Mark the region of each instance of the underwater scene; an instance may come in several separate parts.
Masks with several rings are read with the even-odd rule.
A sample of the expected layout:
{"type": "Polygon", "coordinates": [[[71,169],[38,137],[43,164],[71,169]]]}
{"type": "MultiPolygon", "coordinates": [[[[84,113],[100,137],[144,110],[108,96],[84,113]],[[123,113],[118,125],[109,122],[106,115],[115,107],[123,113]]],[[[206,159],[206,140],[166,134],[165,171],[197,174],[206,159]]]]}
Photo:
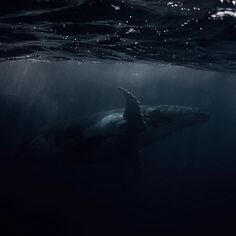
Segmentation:
{"type": "Polygon", "coordinates": [[[174,235],[235,235],[236,195],[236,150],[235,146],[236,128],[236,1],[226,0],[176,0],[39,0],[9,1],[1,0],[0,5],[0,193],[0,235],[174,235]]]}

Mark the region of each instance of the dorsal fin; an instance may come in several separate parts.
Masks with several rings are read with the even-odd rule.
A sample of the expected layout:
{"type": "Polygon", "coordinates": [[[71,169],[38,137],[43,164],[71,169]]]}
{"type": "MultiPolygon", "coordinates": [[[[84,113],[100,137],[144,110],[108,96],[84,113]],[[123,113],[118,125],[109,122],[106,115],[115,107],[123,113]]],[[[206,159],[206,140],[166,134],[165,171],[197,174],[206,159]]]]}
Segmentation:
{"type": "Polygon", "coordinates": [[[127,90],[123,88],[118,88],[120,91],[124,96],[126,100],[126,104],[125,109],[123,116],[127,123],[130,128],[134,128],[139,130],[144,128],[144,122],[143,115],[141,111],[140,103],[134,95],[127,90]]]}

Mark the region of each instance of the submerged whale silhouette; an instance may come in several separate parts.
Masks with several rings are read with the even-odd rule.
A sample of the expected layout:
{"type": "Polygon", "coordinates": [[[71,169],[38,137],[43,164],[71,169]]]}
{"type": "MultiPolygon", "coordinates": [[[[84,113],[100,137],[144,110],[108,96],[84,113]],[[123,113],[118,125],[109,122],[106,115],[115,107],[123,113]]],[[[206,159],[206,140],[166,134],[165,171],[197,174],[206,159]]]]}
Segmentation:
{"type": "Polygon", "coordinates": [[[163,105],[153,106],[141,105],[135,96],[124,88],[119,88],[119,90],[123,95],[126,101],[126,107],[97,113],[83,118],[75,122],[71,123],[52,129],[44,135],[44,139],[53,141],[57,146],[65,150],[72,150],[78,152],[94,151],[102,145],[110,140],[114,140],[126,147],[134,146],[138,149],[141,149],[146,146],[153,143],[177,130],[207,121],[209,117],[209,114],[201,111],[200,109],[191,107],[174,105],[163,105]]]}

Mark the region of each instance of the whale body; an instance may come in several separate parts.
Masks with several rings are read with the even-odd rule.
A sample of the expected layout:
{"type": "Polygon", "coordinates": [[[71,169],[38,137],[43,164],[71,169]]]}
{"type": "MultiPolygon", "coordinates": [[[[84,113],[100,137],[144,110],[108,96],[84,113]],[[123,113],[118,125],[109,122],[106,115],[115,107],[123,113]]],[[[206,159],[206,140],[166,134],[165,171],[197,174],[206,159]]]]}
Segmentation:
{"type": "Polygon", "coordinates": [[[76,152],[87,152],[96,150],[105,143],[109,143],[109,140],[115,140],[115,142],[127,147],[134,146],[138,149],[141,149],[148,145],[155,143],[160,139],[171,134],[176,131],[193,125],[206,122],[209,118],[209,114],[202,111],[198,108],[188,106],[170,105],[158,105],[156,106],[140,105],[140,103],[134,95],[125,89],[119,88],[125,99],[126,103],[125,107],[96,113],[85,117],[74,122],[69,123],[59,127],[54,128],[45,134],[40,136],[41,140],[49,140],[64,150],[72,150],[76,152]]]}

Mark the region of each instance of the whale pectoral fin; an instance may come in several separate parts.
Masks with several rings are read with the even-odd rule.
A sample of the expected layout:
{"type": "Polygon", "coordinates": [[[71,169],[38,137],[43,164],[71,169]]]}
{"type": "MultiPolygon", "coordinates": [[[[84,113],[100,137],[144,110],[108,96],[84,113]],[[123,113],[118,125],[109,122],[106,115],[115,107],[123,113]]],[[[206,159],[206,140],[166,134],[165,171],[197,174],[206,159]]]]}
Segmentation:
{"type": "Polygon", "coordinates": [[[138,129],[139,131],[140,127],[142,130],[144,127],[144,122],[143,115],[141,111],[140,103],[134,95],[127,90],[123,88],[119,88],[120,91],[124,96],[126,100],[126,104],[125,109],[123,116],[123,117],[127,122],[128,127],[138,129]]]}

